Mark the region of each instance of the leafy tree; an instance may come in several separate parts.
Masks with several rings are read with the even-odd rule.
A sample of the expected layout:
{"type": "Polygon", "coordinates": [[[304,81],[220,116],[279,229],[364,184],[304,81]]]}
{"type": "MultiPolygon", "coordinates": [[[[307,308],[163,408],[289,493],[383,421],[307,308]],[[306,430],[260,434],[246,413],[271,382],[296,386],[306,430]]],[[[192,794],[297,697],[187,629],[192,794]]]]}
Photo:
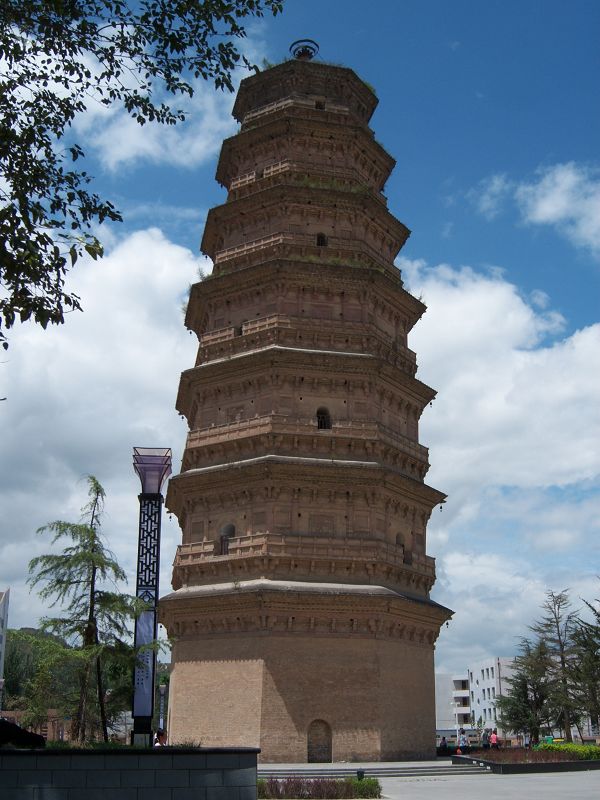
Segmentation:
{"type": "Polygon", "coordinates": [[[575,612],[570,610],[570,601],[567,589],[557,593],[547,592],[546,600],[542,606],[544,616],[529,628],[544,640],[551,656],[549,674],[552,681],[553,696],[557,711],[557,722],[564,731],[566,742],[572,742],[571,726],[577,722],[578,710],[574,697],[573,676],[573,668],[575,652],[574,641],[574,633],[578,626],[578,618],[575,612]]]}
{"type": "Polygon", "coordinates": [[[50,709],[55,709],[60,717],[71,716],[77,700],[77,675],[81,666],[82,656],[80,652],[67,646],[52,636],[37,639],[35,671],[25,684],[22,723],[27,727],[39,728],[47,722],[50,709]]]}
{"type": "MultiPolygon", "coordinates": [[[[583,601],[592,613],[594,621],[588,622],[580,619],[573,635],[575,656],[572,672],[575,688],[576,701],[583,712],[589,715],[593,726],[598,729],[600,721],[600,610],[594,605],[585,600],[583,601]]],[[[600,600],[595,600],[596,604],[600,605],[600,600]]]]}
{"type": "Polygon", "coordinates": [[[116,582],[125,580],[126,575],[102,540],[100,529],[105,493],[103,488],[94,476],[87,476],[89,501],[82,510],[82,521],[78,523],[56,521],[42,527],[37,533],[53,533],[52,543],[65,538],[71,542],[61,553],[38,556],[29,562],[29,582],[32,587],[42,584],[38,594],[53,606],[60,602],[64,609],[64,616],[44,619],[41,625],[78,649],[81,657],[79,673],[79,695],[72,733],[72,737],[83,743],[90,731],[87,723],[94,719],[91,692],[94,688],[103,738],[108,741],[108,726],[105,701],[106,695],[103,672],[103,660],[118,658],[120,653],[131,660],[131,650],[125,645],[129,635],[129,622],[138,610],[136,598],[103,587],[109,582],[116,590],[116,582]]]}
{"type": "Polygon", "coordinates": [[[510,692],[497,698],[496,703],[502,728],[520,733],[529,733],[531,741],[538,742],[542,728],[551,727],[555,711],[553,700],[551,671],[553,664],[552,655],[544,638],[539,638],[534,642],[524,637],[520,643],[519,652],[513,663],[513,675],[506,680],[510,687],[510,692]]]}
{"type": "Polygon", "coordinates": [[[14,699],[23,696],[26,682],[33,676],[35,669],[34,645],[29,641],[31,633],[24,631],[9,629],[7,631],[4,671],[5,687],[4,685],[5,696],[4,700],[7,708],[14,708],[14,699]]]}
{"type": "Polygon", "coordinates": [[[24,707],[24,703],[18,700],[25,697],[28,684],[34,679],[40,664],[44,657],[50,650],[52,645],[56,645],[56,650],[67,647],[64,642],[47,632],[33,628],[21,628],[20,630],[8,629],[6,636],[6,647],[4,668],[5,688],[7,707],[24,707]]]}
{"type": "Polygon", "coordinates": [[[185,113],[162,99],[193,95],[193,80],[200,78],[213,82],[216,87],[232,90],[231,72],[240,63],[251,66],[238,50],[238,41],[246,35],[244,21],[282,10],[283,0],[54,0],[4,0],[0,5],[0,271],[0,342],[7,348],[5,329],[30,318],[43,326],[63,323],[65,311],[81,309],[80,298],[65,289],[66,272],[85,251],[96,260],[104,251],[92,228],[105,220],[120,221],[122,216],[112,203],[89,191],[91,176],[74,164],[85,155],[81,147],[67,135],[76,117],[95,105],[123,107],[140,125],[153,121],[172,125],[184,119],[185,113]]]}
{"type": "Polygon", "coordinates": [[[76,705],[77,693],[77,671],[80,667],[79,654],[54,635],[35,629],[26,628],[19,630],[8,630],[5,667],[6,708],[19,709],[24,712],[22,720],[26,727],[40,728],[47,721],[50,709],[56,709],[59,715],[71,716],[76,705]]]}

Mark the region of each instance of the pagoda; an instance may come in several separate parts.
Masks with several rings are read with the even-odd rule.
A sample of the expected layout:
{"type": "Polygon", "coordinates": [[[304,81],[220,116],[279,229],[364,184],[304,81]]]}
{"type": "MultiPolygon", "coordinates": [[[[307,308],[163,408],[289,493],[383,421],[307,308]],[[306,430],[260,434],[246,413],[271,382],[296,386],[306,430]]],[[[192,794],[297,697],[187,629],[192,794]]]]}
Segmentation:
{"type": "Polygon", "coordinates": [[[435,757],[434,646],[440,628],[452,613],[429,598],[435,579],[434,559],[427,555],[426,527],[432,511],[446,496],[425,483],[429,451],[419,443],[418,420],[436,392],[416,378],[416,354],[407,347],[407,336],[426,308],[405,289],[394,259],[410,233],[388,210],[383,188],[395,162],[374,137],[368,123],[378,102],[372,90],[350,69],[311,60],[311,43],[291,59],[242,81],[233,110],[241,130],[223,143],[215,177],[227,189],[227,201],[208,212],[201,250],[213,260],[213,272],[191,288],[185,324],[200,339],[196,364],[181,375],[176,409],[188,419],[189,429],[180,473],[170,480],[166,503],[179,522],[183,536],[174,561],[172,593],[161,599],[160,618],[173,642],[168,724],[170,742],[201,742],[203,746],[260,746],[262,762],[385,760],[435,757]]]}

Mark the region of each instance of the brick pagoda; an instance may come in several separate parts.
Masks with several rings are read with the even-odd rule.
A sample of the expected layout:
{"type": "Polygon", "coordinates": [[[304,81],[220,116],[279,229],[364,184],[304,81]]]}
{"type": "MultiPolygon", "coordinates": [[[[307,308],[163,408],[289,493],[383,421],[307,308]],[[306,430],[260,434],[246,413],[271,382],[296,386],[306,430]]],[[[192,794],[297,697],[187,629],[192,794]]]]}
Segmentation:
{"type": "Polygon", "coordinates": [[[183,530],[173,569],[173,592],[161,600],[161,619],[173,641],[169,713],[169,741],[199,741],[206,746],[235,745],[260,746],[264,762],[431,758],[435,753],[434,642],[451,612],[429,599],[435,579],[434,559],[426,554],[426,528],[431,512],[446,496],[425,484],[429,451],[418,442],[418,418],[436,393],[416,378],[416,359],[406,337],[426,308],[405,290],[394,260],[410,231],[389,212],[382,190],[395,162],[375,139],[368,124],[378,99],[351,69],[296,58],[243,80],[233,110],[241,131],[223,143],[216,178],[228,191],[226,203],[209,211],[201,247],[215,264],[211,275],[192,287],[185,324],[200,338],[196,365],[182,374],[176,407],[188,420],[189,430],[180,473],[171,480],[166,503],[183,530]]]}

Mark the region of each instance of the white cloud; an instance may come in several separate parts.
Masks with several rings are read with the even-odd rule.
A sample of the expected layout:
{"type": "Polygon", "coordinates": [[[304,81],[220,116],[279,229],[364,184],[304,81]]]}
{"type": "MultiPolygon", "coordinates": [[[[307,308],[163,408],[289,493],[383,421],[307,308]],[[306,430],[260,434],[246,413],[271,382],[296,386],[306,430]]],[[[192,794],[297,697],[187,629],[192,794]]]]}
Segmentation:
{"type": "MultiPolygon", "coordinates": [[[[139,483],[131,465],[133,446],[173,446],[175,471],[178,467],[187,428],[173,409],[180,372],[194,363],[197,342],[184,329],[181,307],[188,284],[195,279],[200,260],[185,249],[171,243],[156,229],[136,232],[122,241],[98,263],[81,261],[72,274],[71,288],[81,296],[85,312],[68,316],[66,325],[44,331],[32,324],[13,329],[10,349],[0,375],[7,401],[3,403],[3,457],[0,463],[0,506],[3,510],[0,543],[0,587],[11,586],[10,626],[33,625],[46,610],[24,585],[29,558],[48,549],[49,541],[35,535],[36,528],[54,519],[77,520],[87,492],[83,476],[92,472],[107,489],[105,531],[110,545],[124,566],[134,587],[139,483]]],[[[180,534],[176,525],[164,519],[162,588],[170,586],[170,562],[180,534]]]]}
{"type": "Polygon", "coordinates": [[[534,225],[550,225],[555,227],[560,234],[565,235],[575,246],[589,249],[596,257],[600,257],[600,170],[571,162],[540,169],[535,180],[521,183],[515,191],[515,197],[525,222],[534,225]]]}
{"type": "Polygon", "coordinates": [[[436,668],[440,671],[455,671],[464,669],[468,661],[473,661],[493,655],[505,656],[514,654],[518,639],[527,634],[527,624],[535,619],[540,604],[543,600],[545,588],[541,580],[532,576],[529,564],[524,560],[495,553],[478,553],[472,552],[448,552],[437,563],[439,588],[436,587],[436,600],[450,606],[455,612],[448,629],[442,630],[436,656],[436,668]]]}
{"type": "Polygon", "coordinates": [[[508,201],[515,204],[524,223],[531,226],[538,225],[553,226],[560,235],[567,238],[574,246],[588,250],[596,258],[600,257],[600,168],[569,162],[538,169],[534,178],[530,180],[517,181],[509,180],[505,174],[495,174],[480,181],[478,185],[467,192],[466,196],[474,205],[477,211],[489,221],[496,219],[508,201]]]}
{"type": "MultiPolygon", "coordinates": [[[[85,150],[91,149],[106,169],[113,171],[142,162],[193,168],[205,163],[217,154],[224,139],[235,132],[238,123],[230,116],[236,93],[215,89],[212,84],[201,79],[190,80],[194,93],[193,98],[156,93],[155,102],[165,102],[173,108],[183,110],[187,120],[176,125],[165,125],[150,123],[141,126],[125,111],[117,105],[107,108],[97,103],[90,103],[86,111],[75,119],[74,130],[84,137],[83,145],[85,150]]],[[[242,42],[244,55],[252,63],[260,63],[267,49],[258,27],[250,23],[247,31],[249,36],[242,42]]],[[[248,69],[240,66],[231,73],[235,90],[243,78],[249,75],[248,69]]]]}
{"type": "Polygon", "coordinates": [[[547,294],[535,291],[528,301],[497,267],[482,273],[468,267],[456,268],[446,264],[429,267],[422,261],[398,261],[410,292],[422,296],[429,309],[409,337],[409,346],[416,351],[420,367],[418,377],[438,390],[438,397],[422,417],[420,440],[430,448],[431,469],[427,481],[450,495],[441,514],[435,510],[428,529],[428,549],[437,559],[438,580],[433,597],[457,611],[448,629],[443,630],[437,649],[438,668],[459,669],[468,658],[513,654],[518,637],[526,634],[547,589],[573,588],[573,597],[595,597],[600,528],[597,509],[600,480],[600,454],[595,446],[600,436],[600,370],[594,368],[600,349],[600,324],[591,325],[564,338],[564,319],[552,309],[547,294]]]}
{"type": "Polygon", "coordinates": [[[537,289],[530,292],[530,299],[532,304],[540,309],[544,309],[548,307],[550,299],[547,293],[541,290],[537,289]]]}
{"type": "Polygon", "coordinates": [[[454,223],[452,221],[448,221],[443,224],[441,234],[443,238],[450,238],[452,235],[454,227],[454,223]]]}
{"type": "Polygon", "coordinates": [[[482,180],[475,188],[470,190],[467,194],[468,199],[473,202],[478,212],[487,219],[491,220],[498,216],[502,209],[503,204],[510,195],[512,184],[507,178],[505,174],[496,174],[482,180]]]}
{"type": "Polygon", "coordinates": [[[590,478],[600,473],[600,455],[592,443],[600,437],[600,419],[596,412],[600,391],[600,370],[591,368],[600,350],[600,324],[589,326],[565,339],[557,339],[565,322],[557,312],[532,307],[520,296],[516,287],[497,276],[478,273],[468,268],[457,269],[444,265],[429,269],[422,262],[399,262],[414,294],[422,294],[430,309],[412,333],[411,346],[419,354],[420,378],[440,391],[434,410],[425,412],[421,439],[436,446],[431,475],[443,485],[476,481],[479,487],[494,485],[540,486],[565,485],[590,478]]]}
{"type": "Polygon", "coordinates": [[[173,104],[186,112],[187,120],[174,126],[149,123],[142,127],[124,111],[116,111],[89,133],[89,142],[104,166],[113,171],[125,165],[130,165],[143,161],[159,164],[167,164],[191,168],[206,162],[218,153],[222,140],[234,132],[236,124],[231,117],[232,95],[214,89],[202,82],[197,82],[195,95],[192,99],[184,98],[173,104]]]}

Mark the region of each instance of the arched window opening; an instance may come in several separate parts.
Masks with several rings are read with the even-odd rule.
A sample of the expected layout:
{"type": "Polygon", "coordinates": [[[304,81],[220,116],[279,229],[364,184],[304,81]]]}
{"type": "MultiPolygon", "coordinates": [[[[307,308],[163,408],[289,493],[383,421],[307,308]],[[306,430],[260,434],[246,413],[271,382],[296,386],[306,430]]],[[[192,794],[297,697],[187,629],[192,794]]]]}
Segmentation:
{"type": "Polygon", "coordinates": [[[330,725],[324,720],[318,719],[311,722],[308,729],[307,738],[307,761],[310,763],[332,763],[332,733],[330,725]]]}
{"type": "Polygon", "coordinates": [[[318,408],[316,413],[317,419],[317,424],[318,430],[326,430],[332,428],[331,418],[328,409],[324,407],[318,408]]]}
{"type": "Polygon", "coordinates": [[[328,245],[328,241],[327,236],[323,233],[318,233],[316,236],[316,243],[318,247],[325,247],[328,245]]]}
{"type": "Polygon", "coordinates": [[[396,545],[399,546],[403,546],[404,544],[404,538],[402,533],[398,533],[396,536],[396,545]]]}
{"type": "Polygon", "coordinates": [[[225,525],[221,528],[219,542],[219,555],[227,555],[229,552],[229,548],[230,540],[235,534],[235,525],[230,523],[225,525]]]}

